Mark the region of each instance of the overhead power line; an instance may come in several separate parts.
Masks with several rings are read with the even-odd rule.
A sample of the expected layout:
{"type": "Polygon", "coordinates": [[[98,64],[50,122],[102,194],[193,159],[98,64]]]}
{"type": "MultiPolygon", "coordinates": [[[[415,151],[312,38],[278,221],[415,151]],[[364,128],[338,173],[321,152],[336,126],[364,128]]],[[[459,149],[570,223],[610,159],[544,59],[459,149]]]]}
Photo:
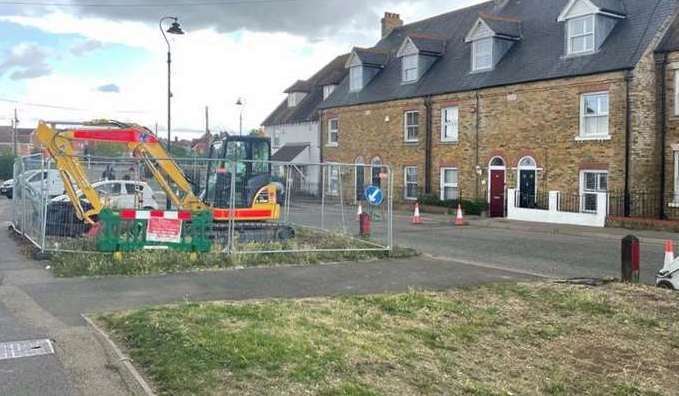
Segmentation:
{"type": "Polygon", "coordinates": [[[185,1],[174,2],[173,1],[156,3],[142,2],[131,2],[127,3],[123,2],[115,3],[72,3],[44,1],[0,1],[0,6],[9,5],[59,7],[67,7],[112,8],[156,8],[181,7],[219,6],[263,4],[288,3],[303,1],[305,0],[212,0],[188,2],[185,1]]]}
{"type": "MultiPolygon", "coordinates": [[[[31,107],[36,107],[53,109],[60,110],[76,111],[89,112],[97,112],[96,110],[83,108],[65,106],[48,104],[36,103],[24,102],[12,99],[0,98],[0,102],[16,104],[31,107]]],[[[144,114],[149,113],[149,111],[143,110],[107,110],[116,113],[139,114],[144,114]]]]}

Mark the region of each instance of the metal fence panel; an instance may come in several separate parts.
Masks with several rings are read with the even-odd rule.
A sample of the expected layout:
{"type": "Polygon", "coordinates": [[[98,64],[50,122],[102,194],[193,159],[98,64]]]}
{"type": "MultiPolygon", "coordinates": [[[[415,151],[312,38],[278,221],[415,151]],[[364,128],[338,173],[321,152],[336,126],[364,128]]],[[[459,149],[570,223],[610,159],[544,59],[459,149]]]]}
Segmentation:
{"type": "MultiPolygon", "coordinates": [[[[213,251],[233,254],[328,251],[389,250],[393,245],[392,224],[393,178],[390,168],[342,164],[298,163],[294,164],[266,161],[233,161],[199,158],[172,159],[189,183],[183,187],[164,178],[159,181],[153,174],[165,175],[160,164],[170,160],[127,157],[115,158],[100,158],[81,156],[75,158],[104,207],[117,211],[132,210],[142,212],[185,209],[186,197],[198,197],[216,218],[210,233],[213,251]],[[271,196],[261,187],[275,185],[273,192],[279,204],[272,212],[258,218],[271,196]],[[359,208],[371,217],[370,236],[360,234],[359,208]],[[371,202],[364,194],[367,187],[372,185],[380,189],[380,202],[371,202]]],[[[96,251],[96,241],[100,228],[97,224],[98,216],[94,215],[90,224],[82,219],[65,193],[65,186],[53,161],[40,155],[16,159],[14,176],[16,182],[13,201],[13,223],[15,228],[43,250],[85,252],[96,251]]],[[[121,238],[127,238],[135,232],[135,222],[119,226],[121,238]]],[[[91,210],[93,206],[79,191],[79,202],[84,211],[91,210]]]]}

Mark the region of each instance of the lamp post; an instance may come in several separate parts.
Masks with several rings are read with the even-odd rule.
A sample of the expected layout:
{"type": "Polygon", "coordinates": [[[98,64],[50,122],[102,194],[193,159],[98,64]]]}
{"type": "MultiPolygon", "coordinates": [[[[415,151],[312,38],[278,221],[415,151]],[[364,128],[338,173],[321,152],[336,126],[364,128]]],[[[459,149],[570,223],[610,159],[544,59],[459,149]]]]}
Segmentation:
{"type": "MultiPolygon", "coordinates": [[[[171,50],[170,43],[167,37],[166,33],[178,35],[183,35],[184,33],[178,21],[178,18],[166,16],[160,19],[159,24],[160,31],[167,45],[167,124],[167,152],[171,157],[171,101],[172,97],[171,84],[171,50]],[[173,21],[169,29],[165,31],[162,23],[169,20],[173,21]]],[[[171,202],[168,196],[166,203],[167,209],[171,209],[171,202]]]]}
{"type": "Polygon", "coordinates": [[[239,119],[239,136],[242,136],[243,130],[243,111],[244,103],[243,99],[239,97],[236,103],[240,110],[239,119]]]}

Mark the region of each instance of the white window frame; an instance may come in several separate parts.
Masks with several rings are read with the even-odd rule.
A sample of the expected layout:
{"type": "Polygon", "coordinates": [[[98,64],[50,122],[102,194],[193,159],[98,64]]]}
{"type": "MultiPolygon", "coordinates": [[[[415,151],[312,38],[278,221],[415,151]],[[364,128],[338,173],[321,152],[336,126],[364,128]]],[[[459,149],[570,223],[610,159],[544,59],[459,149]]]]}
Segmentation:
{"type": "Polygon", "coordinates": [[[328,119],[328,134],[327,138],[328,138],[326,146],[331,147],[337,147],[339,140],[339,118],[335,117],[335,118],[328,119]],[[335,123],[335,127],[333,129],[333,122],[335,123]]]}
{"type": "Polygon", "coordinates": [[[405,166],[404,169],[404,185],[403,183],[404,188],[403,192],[405,200],[418,200],[418,195],[412,196],[408,196],[408,186],[414,184],[416,192],[418,188],[418,170],[416,166],[405,166]],[[415,181],[408,181],[409,170],[414,170],[415,174],[415,181]]]}
{"type": "Polygon", "coordinates": [[[281,135],[281,131],[279,130],[274,129],[273,131],[272,142],[272,146],[276,148],[279,147],[280,147],[281,143],[280,141],[281,135]]]}
{"type": "Polygon", "coordinates": [[[450,106],[441,109],[441,142],[458,142],[459,138],[459,106],[450,106]],[[449,117],[452,113],[453,117],[449,117]]]}
{"type": "Polygon", "coordinates": [[[323,87],[323,100],[326,100],[334,91],[336,87],[336,85],[332,84],[328,84],[323,87]]]}
{"type": "Polygon", "coordinates": [[[404,141],[408,143],[415,143],[419,141],[419,133],[420,115],[420,111],[405,111],[404,114],[404,141]],[[417,114],[417,124],[409,124],[409,118],[408,120],[410,114],[417,114]],[[409,138],[409,129],[415,128],[416,132],[416,138],[409,138]]]}
{"type": "Polygon", "coordinates": [[[402,83],[409,83],[416,82],[419,77],[419,57],[416,53],[411,55],[406,55],[401,58],[402,66],[402,83]]]}
{"type": "Polygon", "coordinates": [[[295,93],[289,93],[288,96],[288,107],[295,107],[297,104],[297,97],[295,93]]]}
{"type": "Polygon", "coordinates": [[[493,38],[490,37],[481,39],[472,42],[472,71],[475,72],[491,70],[493,67],[493,59],[494,45],[493,38]],[[482,54],[479,53],[479,46],[485,43],[490,43],[490,52],[488,55],[490,60],[488,65],[479,65],[478,59],[482,54]]]}
{"type": "MultiPolygon", "coordinates": [[[[609,178],[609,172],[606,170],[592,170],[586,169],[580,171],[580,195],[581,199],[580,206],[581,211],[587,213],[596,213],[596,211],[588,210],[586,206],[586,202],[585,195],[595,195],[596,198],[596,193],[608,192],[609,178]],[[586,174],[590,174],[589,173],[598,175],[597,176],[596,182],[597,186],[594,190],[586,189],[586,174]],[[600,189],[600,175],[606,175],[606,189],[600,189]]],[[[595,204],[597,202],[595,197],[595,204]]]]}
{"type": "Polygon", "coordinates": [[[567,55],[576,55],[589,54],[595,52],[596,44],[596,19],[594,14],[571,18],[566,22],[567,26],[567,55]],[[588,36],[592,36],[592,48],[586,48],[580,51],[574,51],[572,44],[574,39],[587,37],[588,36]],[[591,19],[592,28],[591,32],[584,31],[587,22],[584,22],[583,29],[583,33],[573,34],[571,30],[574,22],[583,21],[588,20],[586,19],[591,19]]]}
{"type": "Polygon", "coordinates": [[[582,94],[580,97],[580,130],[578,138],[582,140],[593,139],[610,139],[610,96],[608,91],[603,91],[601,92],[594,92],[582,94]],[[606,132],[605,133],[588,134],[585,129],[585,121],[587,117],[596,118],[601,117],[605,117],[607,121],[606,124],[606,132]],[[586,99],[590,97],[597,97],[597,113],[593,115],[587,115],[585,109],[586,99]],[[608,107],[605,112],[601,112],[599,100],[605,95],[608,103],[608,107]]]}
{"type": "Polygon", "coordinates": [[[456,189],[457,193],[457,199],[459,200],[460,196],[459,189],[459,172],[458,168],[450,167],[445,167],[440,169],[440,201],[446,201],[445,192],[445,188],[452,188],[456,189]],[[445,174],[451,171],[457,173],[458,183],[446,183],[445,174]]]}
{"type": "Polygon", "coordinates": [[[363,89],[363,66],[352,66],[350,69],[350,92],[357,92],[363,89]]]}

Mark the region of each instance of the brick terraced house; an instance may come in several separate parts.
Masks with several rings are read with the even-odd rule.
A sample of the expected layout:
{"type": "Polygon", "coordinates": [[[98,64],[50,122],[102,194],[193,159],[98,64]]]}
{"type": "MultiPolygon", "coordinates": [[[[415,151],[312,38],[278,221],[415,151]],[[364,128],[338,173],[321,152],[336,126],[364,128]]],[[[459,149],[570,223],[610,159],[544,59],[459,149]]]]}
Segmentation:
{"type": "Polygon", "coordinates": [[[353,188],[360,191],[378,175],[370,165],[390,164],[394,172],[396,200],[415,200],[422,194],[431,194],[445,200],[457,198],[487,200],[491,216],[504,216],[507,188],[520,190],[520,205],[531,207],[540,195],[552,191],[577,194],[589,206],[588,193],[611,191],[611,210],[630,212],[635,210],[634,194],[643,192],[654,204],[652,217],[679,205],[679,156],[679,31],[676,21],[677,2],[673,0],[495,0],[405,25],[397,14],[385,13],[382,38],[373,48],[354,48],[346,61],[347,76],[320,106],[322,157],[324,162],[355,163],[364,175],[353,188]],[[614,193],[623,197],[614,203],[614,193]]]}

